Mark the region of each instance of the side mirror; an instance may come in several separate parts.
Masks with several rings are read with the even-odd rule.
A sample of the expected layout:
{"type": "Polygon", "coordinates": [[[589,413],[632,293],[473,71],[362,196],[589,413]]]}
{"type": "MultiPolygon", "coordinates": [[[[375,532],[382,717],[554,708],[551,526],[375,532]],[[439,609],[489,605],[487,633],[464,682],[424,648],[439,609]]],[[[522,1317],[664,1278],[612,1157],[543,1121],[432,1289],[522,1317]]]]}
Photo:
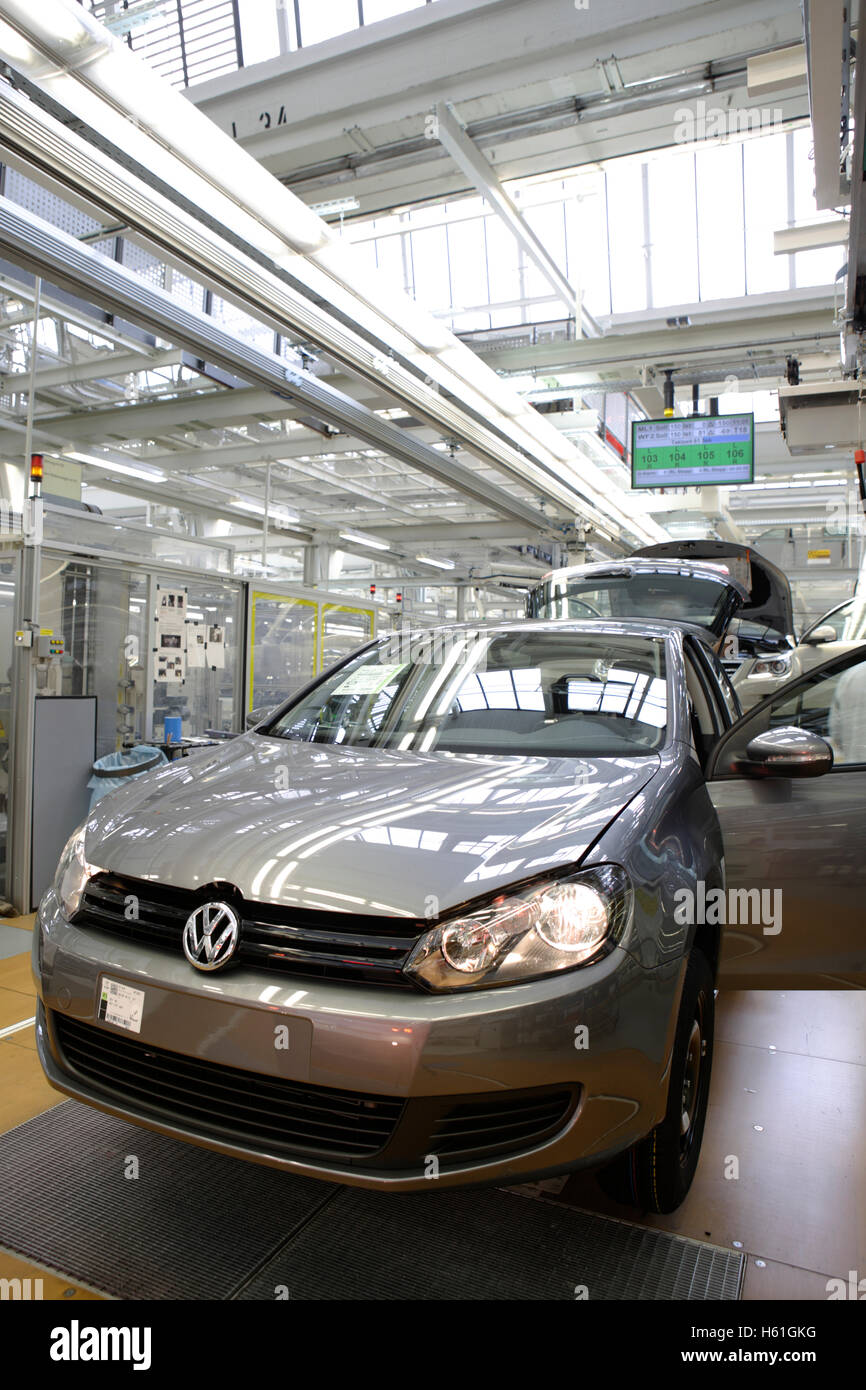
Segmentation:
{"type": "Polygon", "coordinates": [[[748,743],[746,750],[747,761],[738,764],[738,770],[753,776],[776,777],[814,777],[822,775],[832,768],[834,759],[831,747],[823,738],[809,731],[794,727],[781,727],[756,736],[748,743]]]}
{"type": "Polygon", "coordinates": [[[262,722],[275,710],[276,706],[270,707],[260,706],[248,712],[245,719],[245,729],[249,730],[262,722]]]}
{"type": "Polygon", "coordinates": [[[803,640],[804,644],[809,645],[816,645],[828,642],[835,642],[837,639],[836,629],[830,624],[823,624],[810,632],[803,640]]]}

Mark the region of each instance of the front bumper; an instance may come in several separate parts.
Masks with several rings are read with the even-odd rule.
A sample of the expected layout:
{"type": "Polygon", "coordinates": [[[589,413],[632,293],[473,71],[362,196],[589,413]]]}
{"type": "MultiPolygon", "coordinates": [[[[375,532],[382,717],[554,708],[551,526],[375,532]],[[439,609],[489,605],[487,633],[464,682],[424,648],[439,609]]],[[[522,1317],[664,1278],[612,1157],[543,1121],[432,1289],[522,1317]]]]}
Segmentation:
{"type": "Polygon", "coordinates": [[[373,1188],[417,1190],[476,1182],[511,1183],[604,1162],[648,1133],[665,1111],[667,1077],[683,962],[648,972],[621,948],[584,970],[521,985],[448,996],[292,977],[244,968],[203,977],[182,956],[69,925],[51,891],[39,907],[33,962],[39,996],[36,1043],[48,1081],[60,1091],[128,1120],[177,1138],[304,1175],[373,1188]],[[105,977],[145,993],[139,1032],[98,1020],[98,1002],[105,977]]]}

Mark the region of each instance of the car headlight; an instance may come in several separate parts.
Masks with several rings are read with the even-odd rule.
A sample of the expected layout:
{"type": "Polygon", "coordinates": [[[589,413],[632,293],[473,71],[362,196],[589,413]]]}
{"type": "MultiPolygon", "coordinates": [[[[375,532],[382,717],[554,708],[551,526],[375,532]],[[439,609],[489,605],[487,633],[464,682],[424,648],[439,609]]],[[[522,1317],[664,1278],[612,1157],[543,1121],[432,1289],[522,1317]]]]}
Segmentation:
{"type": "Polygon", "coordinates": [[[86,860],[84,852],[85,826],[81,825],[73,834],[66,843],[59,862],[54,881],[54,890],[58,897],[65,916],[68,920],[78,911],[85,888],[89,879],[101,870],[86,860]]]}
{"type": "Polygon", "coordinates": [[[758,659],[754,662],[750,675],[772,675],[778,677],[787,676],[791,670],[791,658],[787,655],[777,657],[758,659]]]}
{"type": "Polygon", "coordinates": [[[431,991],[449,991],[508,984],[534,979],[586,964],[606,953],[623,935],[632,914],[633,890],[625,869],[613,863],[533,885],[524,890],[498,896],[479,909],[449,919],[424,934],[414,946],[403,970],[431,991]]]}

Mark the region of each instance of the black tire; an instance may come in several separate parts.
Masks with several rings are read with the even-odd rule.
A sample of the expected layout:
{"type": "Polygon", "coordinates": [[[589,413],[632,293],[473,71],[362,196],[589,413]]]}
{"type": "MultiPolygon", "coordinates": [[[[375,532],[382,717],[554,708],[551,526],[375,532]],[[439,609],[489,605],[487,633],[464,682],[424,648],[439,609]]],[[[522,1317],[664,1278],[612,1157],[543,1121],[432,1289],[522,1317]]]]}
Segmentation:
{"type": "Polygon", "coordinates": [[[649,1135],[597,1174],[602,1189],[616,1201],[646,1211],[669,1213],[680,1205],[689,1191],[698,1163],[707,1110],[713,1050],[714,1020],[714,984],[711,969],[703,953],[694,948],[689,957],[676,1030],[666,1115],[649,1135]]]}

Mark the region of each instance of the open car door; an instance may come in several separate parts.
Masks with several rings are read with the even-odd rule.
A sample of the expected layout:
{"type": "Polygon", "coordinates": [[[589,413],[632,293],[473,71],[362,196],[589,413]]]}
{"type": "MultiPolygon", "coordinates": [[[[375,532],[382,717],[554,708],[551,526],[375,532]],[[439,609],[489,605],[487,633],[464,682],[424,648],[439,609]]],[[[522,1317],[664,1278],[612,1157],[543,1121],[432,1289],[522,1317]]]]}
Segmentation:
{"type": "Polygon", "coordinates": [[[809,671],[751,710],[721,738],[709,758],[706,771],[708,790],[717,811],[723,836],[727,888],[719,983],[726,988],[866,988],[866,648],[858,648],[809,671]]]}

